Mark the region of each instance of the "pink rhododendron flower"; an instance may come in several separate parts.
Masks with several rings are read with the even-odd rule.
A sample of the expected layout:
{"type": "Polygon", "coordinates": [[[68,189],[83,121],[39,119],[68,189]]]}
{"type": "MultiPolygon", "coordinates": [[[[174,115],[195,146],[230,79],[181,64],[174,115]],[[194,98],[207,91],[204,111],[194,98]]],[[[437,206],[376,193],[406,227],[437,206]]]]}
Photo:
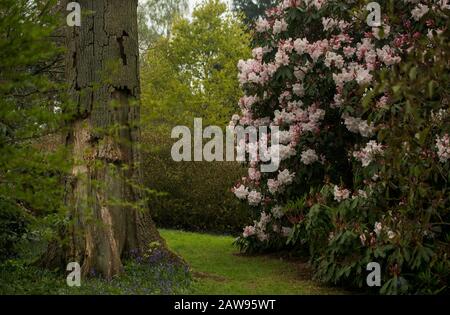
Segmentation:
{"type": "Polygon", "coordinates": [[[280,187],[280,185],[277,181],[273,179],[269,179],[267,183],[269,191],[272,194],[276,194],[278,191],[280,187]]]}
{"type": "Polygon", "coordinates": [[[374,133],[375,128],[374,128],[373,124],[368,124],[368,122],[359,118],[352,117],[347,114],[345,114],[341,117],[344,119],[344,123],[346,127],[350,132],[357,133],[361,134],[364,137],[371,137],[374,133]]]}
{"type": "Polygon", "coordinates": [[[262,194],[254,190],[250,192],[247,197],[249,204],[249,205],[253,206],[257,206],[261,203],[262,199],[262,194]]]}
{"type": "Polygon", "coordinates": [[[277,178],[280,185],[288,185],[292,183],[294,178],[295,178],[295,173],[290,173],[287,169],[281,172],[282,171],[280,171],[277,178]]]}
{"type": "Polygon", "coordinates": [[[315,151],[315,150],[310,149],[305,151],[304,151],[301,156],[301,160],[305,165],[309,165],[314,163],[319,160],[319,158],[315,151]]]}
{"type": "Polygon", "coordinates": [[[364,149],[360,151],[354,152],[353,156],[360,161],[361,161],[363,167],[365,167],[369,166],[377,155],[380,155],[384,153],[382,146],[375,141],[374,142],[373,140],[368,143],[364,149]]]}
{"type": "Polygon", "coordinates": [[[298,39],[294,41],[294,48],[296,52],[300,55],[303,55],[306,51],[309,45],[309,43],[307,39],[305,38],[301,39],[298,39]]]}
{"type": "Polygon", "coordinates": [[[297,83],[293,85],[293,93],[296,95],[301,97],[304,96],[304,92],[305,92],[303,84],[299,83],[297,83]]]}
{"type": "Polygon", "coordinates": [[[273,32],[274,34],[278,34],[287,30],[288,26],[288,25],[284,19],[280,19],[282,20],[276,20],[273,26],[273,32]]]}
{"type": "Polygon", "coordinates": [[[361,234],[360,237],[361,244],[364,246],[366,245],[366,241],[367,239],[365,234],[361,234]]]}
{"type": "Polygon", "coordinates": [[[446,163],[450,158],[450,138],[449,134],[446,134],[442,137],[438,137],[436,140],[436,146],[438,150],[438,156],[441,163],[446,163]]]}
{"type": "Polygon", "coordinates": [[[237,198],[241,200],[245,200],[247,197],[249,193],[249,189],[244,186],[245,185],[241,185],[237,188],[234,188],[233,191],[237,198]]]}
{"type": "Polygon", "coordinates": [[[383,228],[382,224],[380,222],[376,222],[374,227],[374,231],[378,237],[380,235],[383,228]]]}
{"type": "Polygon", "coordinates": [[[244,228],[243,237],[246,238],[250,237],[251,236],[255,235],[256,231],[255,227],[253,226],[248,226],[244,228]]]}
{"type": "Polygon", "coordinates": [[[392,49],[392,48],[387,45],[386,45],[381,49],[377,49],[377,54],[381,61],[387,65],[388,66],[396,64],[400,62],[401,61],[401,57],[397,56],[392,49]]]}
{"type": "Polygon", "coordinates": [[[413,9],[411,13],[413,18],[417,21],[421,19],[424,15],[428,13],[429,9],[429,7],[428,6],[421,3],[420,3],[413,9]]]}
{"type": "Polygon", "coordinates": [[[261,33],[270,30],[270,25],[266,18],[259,18],[256,23],[256,31],[261,33]]]}
{"type": "Polygon", "coordinates": [[[343,201],[344,200],[349,199],[350,195],[350,191],[346,189],[342,189],[339,187],[338,186],[334,186],[334,199],[339,202],[343,201]]]}

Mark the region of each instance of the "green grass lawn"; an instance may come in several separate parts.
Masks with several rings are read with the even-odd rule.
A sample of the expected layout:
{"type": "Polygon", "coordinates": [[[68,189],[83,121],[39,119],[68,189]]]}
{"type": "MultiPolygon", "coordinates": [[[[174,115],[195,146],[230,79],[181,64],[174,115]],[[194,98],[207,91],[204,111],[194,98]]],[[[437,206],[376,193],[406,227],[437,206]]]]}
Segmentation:
{"type": "Polygon", "coordinates": [[[214,294],[297,294],[342,294],[343,292],[336,289],[325,288],[308,279],[309,275],[304,269],[302,264],[271,257],[255,256],[250,257],[239,255],[236,248],[232,246],[233,238],[229,237],[167,230],[161,230],[162,237],[167,240],[169,247],[183,257],[190,265],[193,271],[194,281],[189,291],[193,294],[207,295],[214,294]]]}

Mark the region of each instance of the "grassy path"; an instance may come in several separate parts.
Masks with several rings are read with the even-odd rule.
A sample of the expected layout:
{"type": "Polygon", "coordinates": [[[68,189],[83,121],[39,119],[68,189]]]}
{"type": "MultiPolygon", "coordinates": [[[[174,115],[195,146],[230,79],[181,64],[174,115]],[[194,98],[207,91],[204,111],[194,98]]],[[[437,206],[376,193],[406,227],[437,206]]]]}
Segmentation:
{"type": "Polygon", "coordinates": [[[173,250],[185,258],[191,266],[194,272],[195,281],[191,293],[204,295],[213,294],[328,294],[338,294],[343,292],[333,289],[321,287],[309,280],[301,272],[300,268],[294,263],[270,257],[245,257],[237,255],[237,250],[232,246],[233,238],[227,237],[167,230],[160,230],[162,235],[173,250]]]}

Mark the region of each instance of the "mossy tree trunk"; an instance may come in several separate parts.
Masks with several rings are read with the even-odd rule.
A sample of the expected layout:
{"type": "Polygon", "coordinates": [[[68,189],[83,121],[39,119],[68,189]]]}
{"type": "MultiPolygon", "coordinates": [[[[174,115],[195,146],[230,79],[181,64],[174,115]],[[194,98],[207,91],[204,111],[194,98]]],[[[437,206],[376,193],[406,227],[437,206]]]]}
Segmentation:
{"type": "Polygon", "coordinates": [[[74,163],[71,180],[67,182],[67,203],[72,223],[65,233],[67,241],[60,251],[50,250],[46,261],[64,263],[75,261],[81,263],[83,275],[93,271],[109,278],[121,272],[123,267],[122,261],[132,250],[142,255],[152,243],[159,242],[160,248],[176,260],[181,261],[178,257],[168,251],[152,220],[147,208],[144,212],[136,207],[142,199],[139,185],[141,181],[140,154],[138,146],[140,138],[139,119],[139,99],[140,95],[137,17],[137,0],[80,0],[79,2],[83,11],[81,27],[66,27],[66,78],[69,84],[69,91],[76,108],[76,114],[70,124],[70,131],[66,138],[66,144],[73,154],[74,163]]]}

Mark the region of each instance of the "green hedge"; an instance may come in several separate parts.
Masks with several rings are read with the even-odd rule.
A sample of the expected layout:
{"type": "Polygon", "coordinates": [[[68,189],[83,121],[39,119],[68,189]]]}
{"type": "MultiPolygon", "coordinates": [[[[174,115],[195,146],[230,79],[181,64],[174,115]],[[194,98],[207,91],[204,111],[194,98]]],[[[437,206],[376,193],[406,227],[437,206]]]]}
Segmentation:
{"type": "Polygon", "coordinates": [[[178,163],[173,161],[170,154],[172,143],[170,136],[165,134],[160,136],[155,133],[151,135],[144,135],[144,147],[151,148],[144,153],[144,183],[146,187],[166,194],[150,197],[149,204],[154,220],[159,227],[195,231],[237,234],[241,233],[243,224],[252,222],[251,212],[247,206],[238,202],[231,191],[236,179],[242,177],[246,170],[239,163],[229,162],[186,162],[178,163]]]}

